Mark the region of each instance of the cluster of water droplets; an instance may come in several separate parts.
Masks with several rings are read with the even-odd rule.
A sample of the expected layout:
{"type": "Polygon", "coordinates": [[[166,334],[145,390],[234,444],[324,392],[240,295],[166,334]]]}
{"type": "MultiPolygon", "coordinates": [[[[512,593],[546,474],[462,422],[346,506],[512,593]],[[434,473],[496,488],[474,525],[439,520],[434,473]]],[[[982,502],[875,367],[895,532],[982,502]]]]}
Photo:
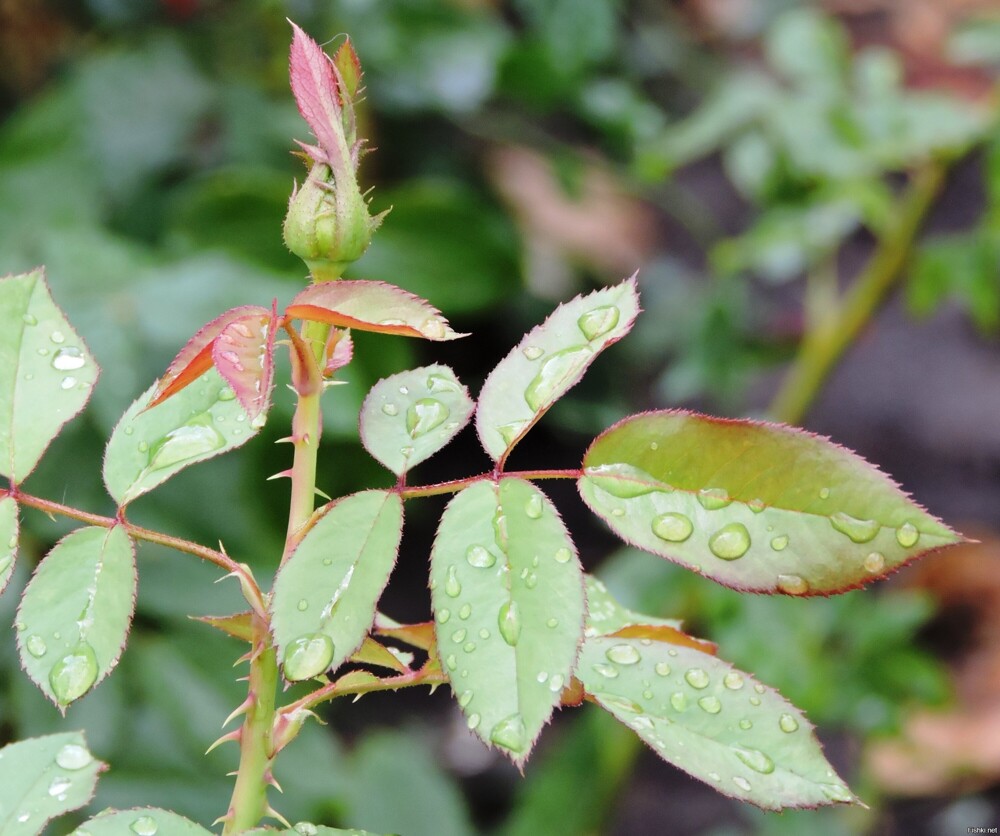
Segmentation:
{"type": "MultiPolygon", "coordinates": [[[[76,346],[66,346],[66,336],[61,330],[55,329],[49,333],[49,339],[54,348],[44,346],[37,348],[37,354],[42,357],[51,357],[50,364],[57,372],[78,372],[86,366],[87,359],[82,349],[76,346]]],[[[84,390],[88,383],[79,381],[75,375],[65,374],[62,378],[59,385],[61,390],[67,391],[75,388],[84,390]]],[[[36,326],[39,322],[34,315],[26,313],[21,317],[28,326],[36,326]]],[[[24,379],[29,381],[34,379],[34,372],[25,372],[24,379]]]]}
{"type": "MultiPolygon", "coordinates": [[[[48,796],[60,802],[67,801],[69,791],[73,788],[73,783],[79,771],[93,763],[93,757],[87,749],[80,745],[71,743],[63,745],[56,754],[54,760],[54,766],[58,770],[48,783],[46,790],[48,796]]],[[[26,811],[19,814],[16,818],[18,823],[25,824],[37,813],[32,811],[26,811]]],[[[87,789],[88,795],[90,790],[90,784],[88,778],[87,789]]]]}

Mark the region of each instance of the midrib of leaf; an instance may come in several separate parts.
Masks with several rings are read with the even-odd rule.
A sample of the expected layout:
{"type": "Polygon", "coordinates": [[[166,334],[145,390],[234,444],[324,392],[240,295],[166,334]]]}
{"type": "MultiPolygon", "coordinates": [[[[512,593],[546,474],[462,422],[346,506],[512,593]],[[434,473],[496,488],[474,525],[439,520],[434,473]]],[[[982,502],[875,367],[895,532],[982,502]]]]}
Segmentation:
{"type": "MultiPolygon", "coordinates": [[[[18,475],[15,470],[15,454],[16,450],[15,437],[15,417],[17,406],[20,402],[19,393],[22,377],[20,373],[22,353],[26,324],[21,315],[18,319],[17,325],[19,329],[17,333],[17,353],[14,362],[14,391],[10,401],[8,412],[5,416],[8,428],[8,452],[9,456],[8,469],[11,474],[11,481],[16,483],[18,475]]],[[[28,298],[24,313],[31,309],[35,293],[39,285],[37,273],[30,273],[31,288],[28,294],[28,298]]]]}

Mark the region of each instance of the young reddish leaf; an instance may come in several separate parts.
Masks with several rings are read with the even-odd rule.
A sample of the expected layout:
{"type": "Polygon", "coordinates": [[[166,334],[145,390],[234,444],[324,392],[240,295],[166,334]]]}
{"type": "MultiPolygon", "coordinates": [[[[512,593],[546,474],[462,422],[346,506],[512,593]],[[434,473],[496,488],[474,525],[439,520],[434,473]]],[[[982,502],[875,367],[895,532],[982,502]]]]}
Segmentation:
{"type": "Polygon", "coordinates": [[[290,56],[290,77],[292,90],[300,113],[310,127],[326,154],[322,161],[330,163],[335,170],[350,157],[342,127],[341,91],[335,66],[315,41],[305,34],[301,28],[292,22],[293,34],[290,56]]]}
{"type": "Polygon", "coordinates": [[[38,566],[23,595],[16,619],[22,627],[17,634],[18,647],[23,667],[33,681],[61,710],[89,691],[115,667],[126,640],[132,617],[137,578],[132,541],[121,526],[111,528],[91,527],[78,529],[59,541],[38,566]]]}
{"type": "Polygon", "coordinates": [[[476,430],[486,451],[496,461],[502,461],[510,450],[554,403],[580,380],[588,367],[602,351],[628,333],[640,308],[634,277],[616,286],[605,288],[562,304],[540,325],[531,330],[489,375],[482,388],[476,415],[476,430]]]}
{"type": "Polygon", "coordinates": [[[42,269],[28,273],[0,278],[0,317],[5,325],[0,337],[0,473],[16,484],[24,480],[35,467],[49,444],[59,433],[64,425],[85,407],[98,375],[98,368],[83,342],[52,299],[42,269]]]}
{"type": "Polygon", "coordinates": [[[593,700],[634,731],[662,758],[727,795],[767,809],[808,808],[837,803],[860,803],[828,764],[805,716],[778,693],[713,656],[688,647],[616,637],[596,637],[585,640],[576,674],[593,700]]]}
{"type": "Polygon", "coordinates": [[[331,327],[325,351],[326,362],[323,370],[326,377],[332,377],[337,371],[350,363],[353,358],[354,347],[350,331],[331,327]]]}
{"type": "Polygon", "coordinates": [[[681,411],[660,411],[629,417],[598,437],[584,457],[585,472],[578,486],[587,505],[627,542],[677,562],[735,589],[796,595],[829,594],[860,586],[931,550],[959,542],[962,538],[915,503],[890,479],[855,454],[819,436],[781,425],[718,419],[681,411]]]}
{"type": "Polygon", "coordinates": [[[256,306],[242,306],[227,311],[201,328],[181,350],[170,364],[159,382],[154,394],[147,407],[151,409],[183,389],[211,368],[213,361],[212,353],[215,340],[232,324],[238,322],[248,323],[254,320],[267,322],[273,313],[262,307],[256,306]]]}
{"type": "Polygon", "coordinates": [[[454,332],[440,312],[428,302],[400,288],[384,282],[357,280],[341,280],[334,282],[324,282],[310,286],[298,294],[286,310],[288,317],[322,322],[340,327],[441,341],[453,340],[466,335],[454,332]]]}
{"type": "Polygon", "coordinates": [[[226,616],[191,616],[192,619],[209,625],[235,638],[251,642],[254,636],[251,611],[247,611],[226,616]]]}
{"type": "MultiPolygon", "coordinates": [[[[409,668],[387,647],[369,637],[365,638],[360,648],[350,657],[350,661],[355,663],[373,665],[390,669],[400,673],[405,673],[409,668]]],[[[411,659],[413,654],[408,654],[411,659]]]]}
{"type": "Polygon", "coordinates": [[[19,530],[18,506],[15,500],[9,496],[3,496],[0,500],[0,593],[5,588],[13,573],[18,548],[19,530]]]}
{"type": "Polygon", "coordinates": [[[360,87],[362,72],[361,64],[350,38],[346,37],[344,42],[338,49],[333,58],[333,62],[339,72],[340,79],[342,85],[340,101],[343,106],[355,97],[360,87]]]}
{"type": "Polygon", "coordinates": [[[276,313],[272,311],[268,319],[263,319],[259,314],[240,318],[229,323],[212,343],[212,359],[221,376],[227,381],[249,417],[252,426],[262,425],[269,407],[273,380],[274,354],[274,341],[278,323],[276,313]]]}
{"type": "Polygon", "coordinates": [[[396,639],[406,644],[429,652],[434,644],[435,638],[433,622],[424,622],[416,624],[385,626],[379,626],[378,617],[376,623],[376,633],[381,636],[396,639]]]}

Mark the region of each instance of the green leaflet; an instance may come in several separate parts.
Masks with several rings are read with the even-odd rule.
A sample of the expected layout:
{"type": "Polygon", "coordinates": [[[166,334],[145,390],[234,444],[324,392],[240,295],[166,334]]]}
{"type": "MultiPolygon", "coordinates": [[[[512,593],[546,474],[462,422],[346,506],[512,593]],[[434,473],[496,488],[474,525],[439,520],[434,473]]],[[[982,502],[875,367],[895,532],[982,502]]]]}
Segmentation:
{"type": "Polygon", "coordinates": [[[489,375],[482,389],[476,415],[476,429],[486,452],[498,462],[552,405],[581,379],[587,368],[602,351],[628,333],[639,310],[635,279],[571,300],[559,306],[544,322],[529,332],[489,375]]]}
{"type": "Polygon", "coordinates": [[[116,427],[106,449],[103,471],[104,480],[110,494],[122,506],[159,485],[184,468],[238,447],[255,435],[260,429],[251,424],[231,389],[214,368],[185,388],[151,409],[144,411],[156,390],[155,384],[130,406],[116,427]]]}
{"type": "Polygon", "coordinates": [[[16,501],[7,496],[0,499],[0,593],[5,588],[13,573],[18,547],[19,531],[18,508],[16,501]]]}
{"type": "Polygon", "coordinates": [[[17,485],[33,470],[47,447],[64,425],[85,407],[100,371],[80,338],[50,295],[42,268],[29,273],[0,278],[0,321],[5,322],[0,338],[0,473],[17,485]]]}
{"type": "Polygon", "coordinates": [[[81,807],[91,800],[99,773],[106,765],[95,759],[87,749],[82,732],[69,732],[30,739],[7,745],[0,752],[0,831],[7,836],[33,836],[41,832],[50,819],[81,807]]]}
{"type": "Polygon", "coordinates": [[[585,474],[579,481],[580,492],[588,506],[627,542],[677,562],[735,589],[796,595],[827,594],[859,586],[932,549],[961,541],[960,537],[909,499],[890,479],[855,454],[820,437],[782,425],[716,419],[679,411],[645,413],[622,421],[597,438],[584,457],[585,474]]]}
{"type": "Polygon", "coordinates": [[[395,374],[379,381],[371,390],[363,403],[360,414],[360,431],[362,444],[371,455],[397,475],[401,475],[445,446],[468,422],[475,407],[466,389],[457,379],[450,368],[439,364],[395,374]]]}
{"type": "Polygon", "coordinates": [[[268,828],[258,828],[245,832],[243,836],[378,836],[364,830],[334,828],[322,825],[315,825],[308,822],[299,822],[292,828],[278,831],[268,828]]]}
{"type": "Polygon", "coordinates": [[[658,618],[635,612],[621,605],[609,592],[603,581],[589,574],[585,574],[587,605],[586,636],[608,635],[628,626],[639,625],[654,625],[665,626],[680,630],[682,625],[681,620],[658,618]]]}
{"type": "Polygon", "coordinates": [[[351,495],[330,504],[309,530],[276,578],[272,601],[272,627],[286,679],[294,681],[312,678],[340,665],[358,649],[372,624],[377,603],[395,562],[403,525],[402,501],[397,493],[371,490],[351,495]]]}
{"type": "Polygon", "coordinates": [[[583,577],[572,542],[557,512],[545,495],[529,482],[506,477],[498,483],[482,480],[460,492],[448,505],[442,517],[432,552],[430,576],[438,651],[470,728],[486,742],[500,746],[517,763],[523,762],[570,678],[583,627],[584,607],[583,577]]]}
{"type": "Polygon", "coordinates": [[[209,836],[210,831],[175,813],[155,808],[136,808],[136,809],[117,811],[108,810],[89,820],[72,832],[69,836],[121,836],[125,834],[137,836],[209,836]]]}
{"type": "Polygon", "coordinates": [[[600,705],[633,730],[662,758],[727,795],[771,810],[859,802],[829,765],[807,719],[778,693],[712,656],[691,648],[654,641],[601,637],[585,640],[576,675],[600,705]]]}
{"type": "Polygon", "coordinates": [[[136,586],[136,573],[132,542],[122,528],[85,527],[65,536],[40,563],[24,593],[17,614],[17,642],[22,665],[29,676],[60,709],[82,696],[114,668],[125,643],[132,616],[136,586]]]}

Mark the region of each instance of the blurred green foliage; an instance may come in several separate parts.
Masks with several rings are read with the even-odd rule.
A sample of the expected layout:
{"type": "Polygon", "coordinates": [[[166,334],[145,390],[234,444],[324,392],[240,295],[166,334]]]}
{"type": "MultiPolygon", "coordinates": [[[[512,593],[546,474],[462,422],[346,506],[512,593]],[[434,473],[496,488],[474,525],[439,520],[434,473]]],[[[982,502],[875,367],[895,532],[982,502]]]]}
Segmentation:
{"type": "MultiPolygon", "coordinates": [[[[0,76],[11,104],[0,127],[0,270],[12,273],[46,263],[54,293],[105,370],[88,413],[58,440],[26,488],[93,511],[111,510],[98,478],[102,444],[120,415],[200,325],[231,305],[285,301],[300,287],[305,271],[281,244],[280,229],[292,180],[305,172],[290,154],[293,137],[308,139],[286,87],[287,14],[320,39],[349,31],[367,70],[366,130],[378,152],[365,159],[361,178],[376,185],[372,208],[393,210],[353,275],[395,282],[435,302],[458,326],[493,338],[487,357],[448,355],[472,387],[546,307],[540,299],[618,278],[597,262],[554,248],[570,286],[536,276],[523,206],[504,205],[504,190],[483,160],[496,148],[515,144],[540,151],[569,203],[596,158],[625,193],[692,240],[697,255],[683,258],[658,241],[642,268],[645,316],[614,367],[604,364],[550,416],[550,426],[576,444],[629,411],[682,402],[742,413],[750,376],[787,358],[795,336],[776,326],[763,286],[829,271],[843,245],[864,230],[877,237],[894,211],[894,176],[936,155],[961,157],[992,128],[983,111],[944,94],[907,90],[897,58],[884,48],[853,51],[840,25],[794,2],[758,2],[723,43],[705,43],[676,5],[612,0],[332,0],[252,0],[245,3],[90,0],[44,7],[37,24],[57,18],[72,32],[46,84],[31,92],[0,76]],[[684,177],[706,160],[717,169],[714,199],[684,177]]],[[[0,643],[0,713],[5,737],[18,738],[68,727],[85,729],[94,752],[112,764],[92,806],[161,804],[207,824],[226,806],[233,752],[201,753],[240,696],[230,665],[237,649],[188,616],[229,612],[241,606],[234,583],[215,585],[216,571],[163,549],[140,549],[139,619],[118,673],[60,719],[16,669],[13,636],[0,643]]],[[[908,705],[947,698],[943,672],[912,640],[931,612],[927,600],[898,591],[808,602],[742,597],[646,555],[617,555],[603,573],[617,595],[647,612],[684,618],[690,630],[719,642],[721,655],[777,687],[822,727],[857,736],[893,731],[908,705]]],[[[426,728],[379,715],[375,731],[357,733],[336,706],[332,730],[309,729],[280,759],[281,804],[299,818],[384,831],[464,834],[479,830],[451,772],[432,756],[441,744],[426,728]]],[[[279,391],[267,436],[236,456],[204,464],[135,504],[133,521],[211,544],[221,538],[230,553],[264,570],[280,550],[287,497],[282,486],[261,477],[287,466],[273,445],[294,404],[279,391]]],[[[584,714],[539,757],[504,829],[511,833],[584,833],[609,820],[636,751],[605,719],[584,714]]],[[[973,228],[933,240],[920,251],[906,291],[912,310],[923,314],[956,297],[981,329],[995,334],[1000,303],[1000,151],[988,152],[986,210],[973,228]]],[[[327,439],[335,444],[319,482],[332,495],[387,479],[354,441],[360,400],[375,380],[425,357],[403,340],[359,340],[355,361],[325,412],[327,439]]],[[[0,605],[6,624],[31,566],[67,526],[29,512],[20,572],[0,605]]],[[[955,45],[962,55],[995,61],[997,36],[969,30],[955,45]]],[[[853,826],[834,818],[785,818],[783,828],[840,833],[853,826]]],[[[505,817],[511,777],[503,772],[500,808],[474,813],[492,827],[505,817]]],[[[748,828],[778,833],[774,818],[748,818],[748,828]]],[[[471,775],[498,769],[490,759],[472,759],[471,775]]],[[[425,554],[410,551],[403,559],[422,568],[425,554]]]]}

